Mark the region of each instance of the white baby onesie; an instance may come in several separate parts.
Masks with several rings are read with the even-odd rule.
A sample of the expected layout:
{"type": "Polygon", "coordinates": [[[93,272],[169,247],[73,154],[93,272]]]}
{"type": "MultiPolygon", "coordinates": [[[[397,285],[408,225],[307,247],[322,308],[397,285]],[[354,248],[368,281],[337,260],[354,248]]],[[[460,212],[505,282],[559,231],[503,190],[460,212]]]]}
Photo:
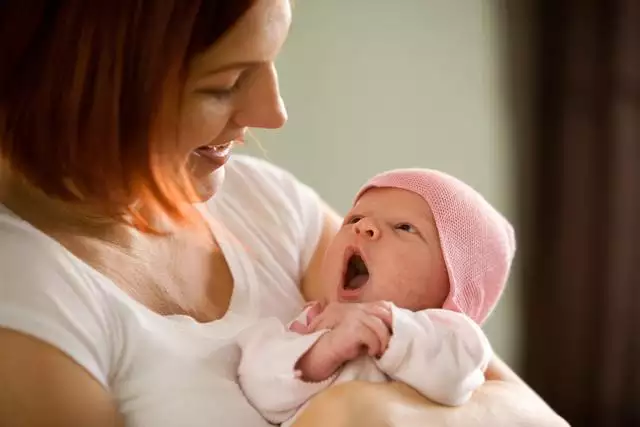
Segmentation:
{"type": "MultiPolygon", "coordinates": [[[[484,383],[484,372],[492,355],[492,350],[488,340],[479,326],[465,315],[444,309],[431,309],[415,312],[392,306],[392,335],[387,349],[379,359],[363,356],[347,363],[331,377],[321,382],[305,382],[296,375],[294,368],[300,357],[306,353],[327,330],[319,331],[305,335],[291,332],[288,326],[274,318],[264,319],[243,332],[238,339],[242,354],[238,372],[240,385],[251,404],[270,422],[287,426],[291,424],[310,398],[330,385],[355,380],[366,380],[376,382],[395,380],[406,383],[433,401],[450,406],[460,405],[467,402],[474,390],[484,383]]],[[[306,324],[307,319],[306,310],[295,320],[306,324]]]]}

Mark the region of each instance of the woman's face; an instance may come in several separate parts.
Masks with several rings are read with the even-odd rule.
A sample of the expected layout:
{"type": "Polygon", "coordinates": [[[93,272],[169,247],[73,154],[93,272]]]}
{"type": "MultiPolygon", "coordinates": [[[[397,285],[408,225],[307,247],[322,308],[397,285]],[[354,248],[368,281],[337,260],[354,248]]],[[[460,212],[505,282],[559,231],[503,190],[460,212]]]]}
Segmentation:
{"type": "Polygon", "coordinates": [[[247,128],[251,127],[272,129],[282,127],[287,118],[285,107],[280,95],[274,61],[287,36],[291,20],[291,9],[289,0],[257,0],[255,4],[221,40],[191,62],[184,94],[178,150],[180,165],[186,165],[199,198],[206,201],[214,194],[224,178],[224,166],[234,143],[242,143],[247,128]]]}

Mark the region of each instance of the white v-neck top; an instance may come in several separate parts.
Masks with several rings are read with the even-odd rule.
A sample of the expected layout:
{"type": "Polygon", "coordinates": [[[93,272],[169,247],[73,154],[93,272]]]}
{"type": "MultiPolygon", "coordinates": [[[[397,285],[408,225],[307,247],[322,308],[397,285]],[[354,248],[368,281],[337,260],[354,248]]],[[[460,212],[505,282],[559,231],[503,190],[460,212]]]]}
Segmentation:
{"type": "Polygon", "coordinates": [[[228,162],[225,182],[221,191],[206,205],[214,221],[214,231],[234,278],[234,289],[228,313],[220,320],[209,323],[199,323],[186,316],[163,317],[151,311],[131,298],[107,278],[77,258],[60,245],[0,205],[0,327],[10,328],[36,337],[58,348],[82,366],[110,391],[126,419],[127,426],[154,427],[223,427],[228,426],[261,427],[269,425],[250,405],[237,384],[237,371],[240,353],[236,340],[238,333],[259,318],[274,317],[286,322],[299,312],[303,304],[298,285],[317,244],[322,227],[322,206],[317,194],[286,172],[262,160],[238,155],[228,162]]]}

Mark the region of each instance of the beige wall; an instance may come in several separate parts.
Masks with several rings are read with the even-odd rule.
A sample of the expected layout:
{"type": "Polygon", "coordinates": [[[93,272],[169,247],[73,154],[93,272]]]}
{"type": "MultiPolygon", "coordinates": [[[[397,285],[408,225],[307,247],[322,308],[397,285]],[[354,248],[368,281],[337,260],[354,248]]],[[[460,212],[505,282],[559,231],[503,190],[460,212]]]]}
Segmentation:
{"type": "MultiPolygon", "coordinates": [[[[372,174],[394,167],[433,167],[452,173],[475,187],[509,217],[513,218],[512,155],[503,100],[505,89],[501,81],[501,38],[496,2],[484,0],[406,0],[399,2],[363,0],[297,0],[291,36],[278,62],[282,93],[289,111],[289,123],[281,131],[255,132],[266,149],[270,160],[289,169],[315,188],[331,204],[342,213],[347,210],[354,192],[372,174]]],[[[499,308],[485,328],[495,348],[509,363],[516,364],[518,357],[517,283],[512,283],[499,308]]],[[[253,144],[247,149],[260,157],[264,154],[253,144]]]]}

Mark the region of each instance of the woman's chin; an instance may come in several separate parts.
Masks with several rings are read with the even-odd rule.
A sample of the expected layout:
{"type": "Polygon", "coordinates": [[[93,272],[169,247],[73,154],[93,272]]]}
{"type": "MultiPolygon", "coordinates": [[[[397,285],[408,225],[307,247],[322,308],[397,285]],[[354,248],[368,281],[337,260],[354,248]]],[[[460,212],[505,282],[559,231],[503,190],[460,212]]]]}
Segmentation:
{"type": "Polygon", "coordinates": [[[221,188],[225,178],[225,169],[223,165],[206,176],[198,177],[194,177],[192,181],[193,187],[195,191],[195,195],[197,199],[192,201],[194,203],[201,203],[210,200],[221,188]]]}

